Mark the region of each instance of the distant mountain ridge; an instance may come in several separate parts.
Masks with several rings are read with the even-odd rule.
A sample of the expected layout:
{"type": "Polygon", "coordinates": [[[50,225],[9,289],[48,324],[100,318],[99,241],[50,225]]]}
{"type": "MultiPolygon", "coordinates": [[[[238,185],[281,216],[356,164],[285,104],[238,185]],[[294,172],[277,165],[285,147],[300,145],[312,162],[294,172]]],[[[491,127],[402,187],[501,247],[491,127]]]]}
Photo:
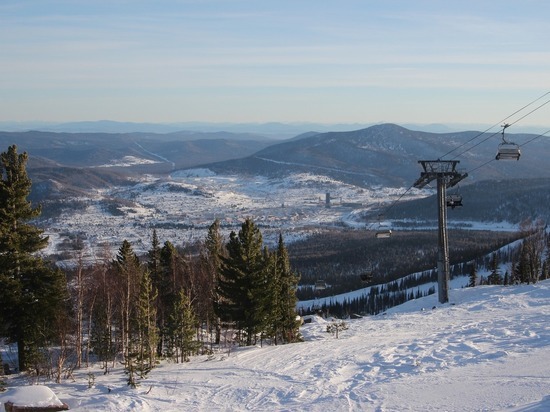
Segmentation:
{"type": "MultiPolygon", "coordinates": [[[[78,133],[154,133],[162,134],[183,131],[208,132],[216,132],[221,130],[237,134],[246,133],[259,134],[270,138],[285,139],[313,130],[320,132],[357,130],[388,122],[348,123],[283,122],[246,123],[218,122],[207,122],[191,121],[163,123],[118,121],[108,120],[98,120],[94,121],[51,122],[37,121],[0,121],[0,131],[13,131],[17,132],[34,130],[39,131],[78,133]]],[[[485,130],[491,126],[487,124],[479,124],[449,123],[445,124],[435,123],[422,124],[418,123],[407,123],[400,126],[413,130],[437,133],[444,133],[468,130],[485,130]]],[[[518,132],[525,133],[541,133],[547,130],[547,126],[521,125],[517,124],[514,129],[518,132]]]]}
{"type": "Polygon", "coordinates": [[[145,133],[64,133],[33,131],[26,132],[0,132],[0,147],[3,152],[12,144],[16,144],[19,153],[25,152],[29,154],[28,170],[33,183],[33,201],[39,201],[45,197],[59,197],[78,194],[86,190],[109,187],[114,185],[129,184],[139,179],[145,174],[165,175],[178,168],[194,167],[206,163],[246,156],[271,145],[273,141],[262,136],[224,132],[201,133],[197,132],[178,132],[165,134],[145,133]]]}
{"type": "Polygon", "coordinates": [[[369,186],[378,185],[398,187],[410,185],[418,178],[421,170],[418,160],[460,160],[459,168],[466,171],[471,171],[477,180],[516,178],[550,177],[550,169],[546,166],[550,153],[550,146],[541,139],[532,139],[537,136],[521,134],[512,135],[518,144],[529,142],[520,161],[493,161],[499,144],[501,140],[500,133],[483,133],[472,131],[438,134],[410,130],[394,124],[383,124],[355,131],[306,134],[301,137],[271,145],[245,158],[236,159],[204,165],[219,174],[257,174],[275,177],[295,172],[314,171],[359,186],[369,186]]]}
{"type": "Polygon", "coordinates": [[[419,177],[421,170],[418,160],[459,160],[459,168],[470,175],[461,184],[467,185],[476,181],[490,180],[546,178],[550,177],[547,161],[550,156],[550,147],[545,139],[530,134],[508,134],[508,138],[522,145],[522,158],[518,161],[495,161],[494,157],[501,139],[499,131],[484,134],[474,131],[435,133],[416,131],[393,124],[381,124],[357,130],[340,132],[307,132],[284,141],[268,139],[264,136],[223,132],[180,132],[160,134],[152,133],[86,133],[24,132],[0,132],[0,146],[5,148],[15,143],[20,151],[29,152],[29,172],[35,184],[56,189],[39,191],[43,194],[73,192],[87,188],[124,183],[129,184],[146,174],[167,175],[174,171],[199,167],[209,169],[218,174],[247,175],[262,175],[268,177],[281,177],[296,173],[309,173],[321,175],[361,187],[408,187],[419,177]],[[55,185],[47,177],[55,175],[55,185]]]}

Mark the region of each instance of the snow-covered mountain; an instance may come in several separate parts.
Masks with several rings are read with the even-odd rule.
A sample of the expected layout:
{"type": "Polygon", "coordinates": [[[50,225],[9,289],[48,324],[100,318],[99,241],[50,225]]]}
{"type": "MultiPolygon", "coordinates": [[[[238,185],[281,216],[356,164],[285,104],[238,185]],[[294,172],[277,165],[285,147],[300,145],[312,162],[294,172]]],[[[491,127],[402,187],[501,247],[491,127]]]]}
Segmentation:
{"type": "MultiPolygon", "coordinates": [[[[550,410],[550,280],[531,285],[462,288],[456,283],[450,291],[450,304],[439,305],[435,295],[413,300],[377,316],[345,321],[347,329],[340,332],[338,338],[326,331],[331,319],[314,317],[300,328],[305,342],[287,345],[237,348],[223,343],[213,354],[194,357],[188,363],[178,364],[163,362],[150,372],[137,389],[130,389],[126,384],[126,377],[118,364],[106,376],[99,364],[74,371],[71,377],[58,384],[43,380],[72,411],[251,411],[332,411],[439,412],[490,411],[541,412],[550,410]]],[[[10,376],[6,380],[9,388],[28,384],[27,379],[10,376]]],[[[0,402],[7,402],[16,390],[9,389],[0,395],[0,402]]],[[[9,354],[5,352],[2,360],[9,362],[9,354]]]]}

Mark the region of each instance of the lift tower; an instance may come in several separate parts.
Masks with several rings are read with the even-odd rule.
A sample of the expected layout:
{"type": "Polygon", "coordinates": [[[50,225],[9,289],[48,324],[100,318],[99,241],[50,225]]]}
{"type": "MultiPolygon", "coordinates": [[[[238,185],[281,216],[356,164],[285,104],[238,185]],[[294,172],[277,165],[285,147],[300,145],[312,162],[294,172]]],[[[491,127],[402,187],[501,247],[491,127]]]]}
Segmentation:
{"type": "Polygon", "coordinates": [[[421,189],[434,180],[437,180],[438,218],[438,259],[437,263],[438,275],[438,295],[440,303],[447,303],[449,299],[448,295],[450,274],[448,241],[447,232],[446,189],[454,186],[462,180],[467,177],[467,173],[461,173],[456,170],[457,160],[445,161],[440,160],[430,161],[419,161],[423,168],[420,178],[414,183],[414,187],[421,189]]]}

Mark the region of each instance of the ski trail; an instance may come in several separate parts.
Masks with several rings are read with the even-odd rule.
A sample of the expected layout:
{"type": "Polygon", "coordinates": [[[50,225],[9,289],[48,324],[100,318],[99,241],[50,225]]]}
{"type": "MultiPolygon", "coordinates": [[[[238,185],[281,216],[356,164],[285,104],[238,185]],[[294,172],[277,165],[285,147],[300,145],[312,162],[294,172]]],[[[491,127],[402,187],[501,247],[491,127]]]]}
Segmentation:
{"type": "Polygon", "coordinates": [[[167,163],[169,163],[172,165],[172,169],[175,169],[175,163],[164,157],[150,151],[146,149],[140,144],[136,142],[134,142],[140,149],[146,153],[159,159],[167,163]]]}

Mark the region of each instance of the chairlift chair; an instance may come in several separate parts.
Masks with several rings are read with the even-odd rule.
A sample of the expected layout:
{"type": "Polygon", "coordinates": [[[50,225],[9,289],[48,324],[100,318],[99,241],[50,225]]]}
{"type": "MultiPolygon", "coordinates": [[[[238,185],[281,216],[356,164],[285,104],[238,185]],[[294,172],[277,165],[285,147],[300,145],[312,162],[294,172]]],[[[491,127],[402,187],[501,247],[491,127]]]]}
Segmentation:
{"type": "Polygon", "coordinates": [[[362,273],[360,276],[361,281],[364,283],[370,282],[373,278],[373,274],[370,270],[369,272],[362,273]]]}
{"type": "Polygon", "coordinates": [[[510,142],[502,143],[498,146],[498,151],[495,158],[497,160],[519,160],[520,156],[521,156],[521,152],[518,145],[514,143],[510,142]]]}
{"type": "Polygon", "coordinates": [[[326,284],[324,280],[317,280],[315,284],[315,290],[322,290],[326,289],[326,284]]]}
{"type": "Polygon", "coordinates": [[[376,238],[379,239],[386,238],[390,238],[392,233],[391,229],[388,228],[387,225],[382,224],[381,219],[382,221],[383,215],[380,214],[378,217],[379,222],[377,231],[375,235],[376,238]]]}
{"type": "Polygon", "coordinates": [[[504,136],[504,132],[506,128],[510,126],[509,124],[504,124],[502,132],[502,143],[499,144],[497,152],[495,159],[498,160],[519,160],[521,153],[519,146],[515,143],[507,141],[504,136]]]}
{"type": "Polygon", "coordinates": [[[392,233],[391,229],[383,229],[385,230],[380,230],[376,232],[375,236],[377,239],[390,238],[392,233]]]}
{"type": "Polygon", "coordinates": [[[453,209],[456,207],[462,207],[462,196],[459,194],[451,194],[446,196],[446,203],[447,207],[451,207],[453,209]]]}

